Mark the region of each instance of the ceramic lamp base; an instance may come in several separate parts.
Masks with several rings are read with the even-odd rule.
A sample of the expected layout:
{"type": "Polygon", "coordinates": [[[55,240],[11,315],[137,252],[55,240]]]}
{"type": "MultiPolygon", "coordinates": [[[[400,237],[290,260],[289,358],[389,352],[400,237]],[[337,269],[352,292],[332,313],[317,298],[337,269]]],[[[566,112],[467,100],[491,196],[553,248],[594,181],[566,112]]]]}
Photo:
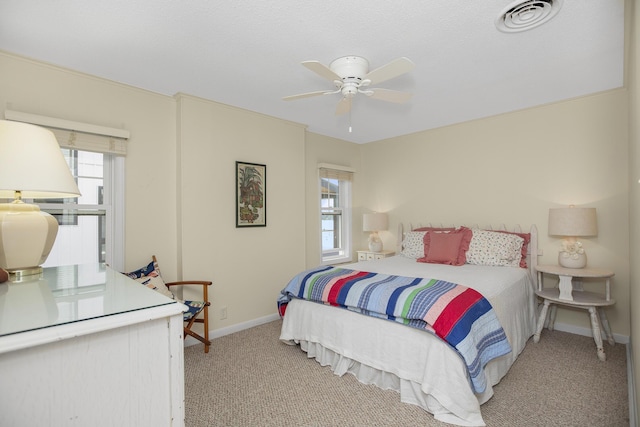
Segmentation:
{"type": "Polygon", "coordinates": [[[566,268],[571,268],[578,269],[586,267],[587,261],[586,254],[570,254],[567,252],[559,251],[558,261],[559,265],[566,268]]]}
{"type": "Polygon", "coordinates": [[[18,201],[0,204],[0,267],[12,274],[19,276],[38,274],[42,271],[40,265],[45,262],[54,244],[58,229],[57,220],[49,214],[41,211],[37,205],[28,204],[18,201]]]}
{"type": "Polygon", "coordinates": [[[375,252],[381,252],[383,249],[383,245],[382,241],[378,235],[377,232],[373,232],[370,236],[368,242],[368,246],[370,251],[375,252]]]}

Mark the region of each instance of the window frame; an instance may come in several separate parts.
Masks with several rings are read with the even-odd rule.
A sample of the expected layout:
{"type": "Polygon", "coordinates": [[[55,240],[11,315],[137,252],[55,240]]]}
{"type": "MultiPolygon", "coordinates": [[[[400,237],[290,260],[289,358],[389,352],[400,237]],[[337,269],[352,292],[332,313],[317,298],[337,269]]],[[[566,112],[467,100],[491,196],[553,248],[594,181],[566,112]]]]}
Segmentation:
{"type": "MultiPolygon", "coordinates": [[[[31,201],[40,207],[42,211],[55,214],[61,211],[70,212],[99,212],[96,216],[103,216],[105,220],[105,263],[119,271],[124,271],[124,249],[125,223],[124,194],[125,180],[124,157],[109,153],[103,153],[103,202],[96,204],[77,204],[73,198],[71,202],[55,203],[40,203],[36,200],[31,201]]],[[[87,151],[77,149],[77,151],[87,151]]]]}
{"type": "Polygon", "coordinates": [[[318,199],[319,210],[320,259],[321,265],[329,265],[353,261],[352,220],[352,180],[353,170],[349,168],[339,166],[319,164],[318,173],[318,199]],[[341,217],[340,244],[338,249],[323,250],[323,216],[328,214],[331,215],[338,215],[341,217]],[[323,178],[338,180],[338,194],[339,202],[337,207],[323,207],[323,187],[322,182],[323,178]],[[326,176],[327,173],[332,176],[326,176]],[[337,250],[338,254],[334,254],[337,250]]]}

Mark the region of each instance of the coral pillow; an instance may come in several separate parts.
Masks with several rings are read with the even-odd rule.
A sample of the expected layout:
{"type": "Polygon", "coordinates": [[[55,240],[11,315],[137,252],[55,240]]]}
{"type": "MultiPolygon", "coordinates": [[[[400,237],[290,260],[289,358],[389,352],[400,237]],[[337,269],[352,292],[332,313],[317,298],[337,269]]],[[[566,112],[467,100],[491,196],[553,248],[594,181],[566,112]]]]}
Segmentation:
{"type": "Polygon", "coordinates": [[[466,263],[466,255],[472,236],[472,231],[464,226],[459,229],[448,232],[442,232],[430,231],[425,234],[424,243],[425,256],[417,260],[419,262],[445,264],[458,266],[466,263]]]}

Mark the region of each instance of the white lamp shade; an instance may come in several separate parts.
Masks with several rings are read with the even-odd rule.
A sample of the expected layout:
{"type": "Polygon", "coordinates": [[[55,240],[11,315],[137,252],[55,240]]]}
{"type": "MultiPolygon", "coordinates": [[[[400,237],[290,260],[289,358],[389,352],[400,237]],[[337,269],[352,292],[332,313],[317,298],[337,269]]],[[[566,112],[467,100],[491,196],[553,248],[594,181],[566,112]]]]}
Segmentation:
{"type": "Polygon", "coordinates": [[[24,203],[21,199],[40,198],[57,198],[76,197],[80,195],[77,185],[53,133],[41,127],[25,123],[0,120],[0,198],[12,199],[13,203],[0,203],[0,266],[15,275],[31,275],[39,273],[41,264],[45,262],[54,244],[58,229],[58,222],[49,214],[41,211],[37,205],[24,203]]]}
{"type": "Polygon", "coordinates": [[[387,230],[388,226],[388,217],[386,213],[372,213],[368,214],[363,214],[363,231],[380,231],[387,230]]]}
{"type": "Polygon", "coordinates": [[[596,208],[590,208],[568,207],[566,208],[554,208],[549,210],[548,229],[548,234],[551,235],[572,237],[589,236],[597,236],[597,229],[596,208]]]}
{"type": "Polygon", "coordinates": [[[78,197],[80,193],[53,133],[45,128],[25,123],[0,120],[0,198],[8,198],[13,199],[16,191],[21,191],[23,198],[51,198],[78,197]]]}

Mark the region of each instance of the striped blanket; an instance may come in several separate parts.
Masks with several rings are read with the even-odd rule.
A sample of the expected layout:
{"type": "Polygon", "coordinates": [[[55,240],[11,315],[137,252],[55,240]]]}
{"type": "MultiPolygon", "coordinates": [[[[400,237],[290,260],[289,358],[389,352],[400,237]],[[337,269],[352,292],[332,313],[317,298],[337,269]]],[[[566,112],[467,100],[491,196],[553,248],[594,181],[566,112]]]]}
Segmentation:
{"type": "Polygon", "coordinates": [[[461,355],[467,367],[473,390],[478,394],[486,389],[484,366],[493,359],[509,353],[511,349],[504,332],[489,302],[477,291],[461,285],[434,279],[406,277],[359,271],[329,266],[323,266],[297,274],[282,291],[278,301],[279,314],[284,317],[287,304],[293,297],[341,307],[364,314],[394,321],[433,333],[447,342],[461,355]]]}

